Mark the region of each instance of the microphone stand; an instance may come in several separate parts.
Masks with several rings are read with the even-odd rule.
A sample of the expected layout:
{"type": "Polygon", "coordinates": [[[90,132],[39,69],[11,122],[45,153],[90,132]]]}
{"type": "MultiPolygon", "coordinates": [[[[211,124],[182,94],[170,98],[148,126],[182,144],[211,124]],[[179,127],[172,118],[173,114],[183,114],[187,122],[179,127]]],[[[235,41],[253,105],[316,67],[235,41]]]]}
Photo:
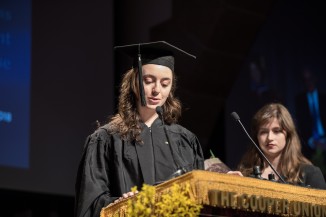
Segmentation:
{"type": "Polygon", "coordinates": [[[171,174],[170,178],[168,179],[175,178],[186,173],[187,172],[185,168],[181,167],[177,162],[176,157],[173,150],[172,145],[170,141],[170,140],[166,127],[165,122],[164,124],[163,109],[159,106],[157,106],[156,109],[157,114],[158,114],[162,121],[163,126],[165,135],[167,139],[167,141],[169,145],[170,150],[172,154],[173,161],[177,168],[177,169],[178,170],[171,174]]]}

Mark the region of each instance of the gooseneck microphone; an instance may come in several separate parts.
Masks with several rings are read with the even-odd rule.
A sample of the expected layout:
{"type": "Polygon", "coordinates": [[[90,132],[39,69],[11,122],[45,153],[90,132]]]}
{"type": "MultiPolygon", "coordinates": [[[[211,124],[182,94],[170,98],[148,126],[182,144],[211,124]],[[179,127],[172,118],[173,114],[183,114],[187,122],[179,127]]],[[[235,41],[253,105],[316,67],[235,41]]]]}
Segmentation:
{"type": "Polygon", "coordinates": [[[239,115],[235,112],[232,112],[231,115],[234,119],[236,121],[240,124],[242,128],[248,137],[254,145],[257,150],[264,159],[269,165],[271,168],[283,183],[286,183],[284,179],[282,177],[276,170],[270,162],[265,155],[254,141],[248,133],[247,131],[240,120],[240,119],[239,115]]]}
{"type": "Polygon", "coordinates": [[[163,110],[161,106],[157,106],[156,108],[156,112],[159,116],[164,126],[165,126],[163,114],[163,110]]]}
{"type": "Polygon", "coordinates": [[[161,120],[163,125],[164,131],[172,156],[175,166],[176,164],[177,169],[169,178],[169,179],[177,177],[187,172],[185,168],[182,167],[180,162],[177,159],[173,150],[170,138],[166,128],[166,126],[164,122],[163,110],[161,106],[157,106],[156,108],[156,112],[159,116],[161,120]]]}

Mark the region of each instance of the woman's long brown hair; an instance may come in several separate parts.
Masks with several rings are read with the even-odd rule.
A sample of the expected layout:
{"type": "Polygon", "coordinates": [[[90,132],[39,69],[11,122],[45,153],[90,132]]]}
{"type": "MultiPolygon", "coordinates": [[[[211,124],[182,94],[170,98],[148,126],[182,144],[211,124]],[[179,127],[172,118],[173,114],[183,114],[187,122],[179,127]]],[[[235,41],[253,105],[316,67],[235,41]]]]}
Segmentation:
{"type": "MultiPolygon", "coordinates": [[[[137,103],[139,99],[138,75],[138,71],[135,69],[130,69],[123,76],[120,88],[120,93],[118,106],[118,110],[117,114],[112,117],[109,123],[109,128],[111,132],[118,133],[122,139],[127,140],[134,140],[138,142],[142,142],[140,138],[141,128],[141,120],[139,114],[137,110],[137,103]]],[[[181,103],[174,95],[175,90],[176,86],[176,78],[173,72],[173,78],[172,87],[169,95],[166,101],[162,107],[164,114],[164,120],[166,124],[176,123],[181,115],[181,103]]]]}
{"type": "MultiPolygon", "coordinates": [[[[279,168],[280,168],[280,172],[288,182],[293,183],[297,183],[302,181],[300,166],[302,164],[312,164],[306,157],[304,157],[301,151],[301,144],[296,129],[294,122],[289,112],[282,104],[276,103],[272,103],[266,105],[259,110],[254,116],[252,122],[251,133],[254,140],[258,145],[258,132],[260,127],[268,123],[275,118],[278,120],[280,126],[286,133],[286,144],[283,150],[281,155],[279,168]]],[[[267,164],[264,164],[264,160],[252,145],[247,152],[243,157],[240,163],[238,168],[245,176],[249,176],[252,172],[254,166],[259,166],[263,169],[267,164]]]]}

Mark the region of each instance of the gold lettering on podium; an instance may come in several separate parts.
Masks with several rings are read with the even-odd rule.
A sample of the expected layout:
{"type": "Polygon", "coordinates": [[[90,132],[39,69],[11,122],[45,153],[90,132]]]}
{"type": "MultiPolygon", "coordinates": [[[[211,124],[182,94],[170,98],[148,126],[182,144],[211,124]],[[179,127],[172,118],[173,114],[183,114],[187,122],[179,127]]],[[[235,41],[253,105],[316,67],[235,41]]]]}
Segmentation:
{"type": "Polygon", "coordinates": [[[220,203],[222,207],[230,207],[230,205],[229,192],[221,191],[220,194],[220,203]]]}
{"type": "Polygon", "coordinates": [[[262,212],[266,212],[267,210],[267,206],[266,199],[261,197],[259,197],[258,202],[258,210],[260,210],[262,212]]]}
{"type": "Polygon", "coordinates": [[[208,193],[209,203],[210,205],[218,207],[238,209],[247,211],[250,210],[253,212],[258,212],[271,214],[284,215],[296,216],[313,217],[326,217],[326,206],[308,203],[293,201],[289,202],[288,200],[284,199],[266,197],[254,195],[242,194],[237,194],[234,192],[223,191],[217,190],[210,190],[208,193]]]}

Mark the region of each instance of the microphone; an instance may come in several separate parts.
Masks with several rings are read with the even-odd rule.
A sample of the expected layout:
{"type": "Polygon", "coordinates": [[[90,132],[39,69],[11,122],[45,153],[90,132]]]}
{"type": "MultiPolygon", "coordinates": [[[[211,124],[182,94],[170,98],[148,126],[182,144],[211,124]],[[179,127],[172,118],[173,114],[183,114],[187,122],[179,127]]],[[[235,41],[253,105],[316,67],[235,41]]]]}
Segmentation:
{"type": "Polygon", "coordinates": [[[285,181],[281,176],[276,170],[270,162],[265,155],[254,141],[250,136],[240,120],[240,119],[239,115],[235,112],[232,112],[231,115],[235,120],[236,121],[241,125],[244,131],[253,144],[260,154],[268,164],[274,172],[279,178],[283,183],[287,183],[285,181]]]}
{"type": "Polygon", "coordinates": [[[156,112],[159,116],[162,121],[163,126],[165,135],[167,139],[174,163],[176,165],[177,169],[174,173],[170,175],[169,179],[174,178],[175,178],[186,173],[187,172],[185,168],[180,166],[181,164],[177,159],[173,150],[172,145],[170,141],[170,138],[167,131],[166,126],[164,122],[163,110],[161,106],[157,106],[156,108],[156,112]]]}
{"type": "Polygon", "coordinates": [[[159,116],[162,121],[163,125],[165,126],[163,115],[163,110],[161,106],[157,106],[156,108],[156,112],[159,116]]]}

